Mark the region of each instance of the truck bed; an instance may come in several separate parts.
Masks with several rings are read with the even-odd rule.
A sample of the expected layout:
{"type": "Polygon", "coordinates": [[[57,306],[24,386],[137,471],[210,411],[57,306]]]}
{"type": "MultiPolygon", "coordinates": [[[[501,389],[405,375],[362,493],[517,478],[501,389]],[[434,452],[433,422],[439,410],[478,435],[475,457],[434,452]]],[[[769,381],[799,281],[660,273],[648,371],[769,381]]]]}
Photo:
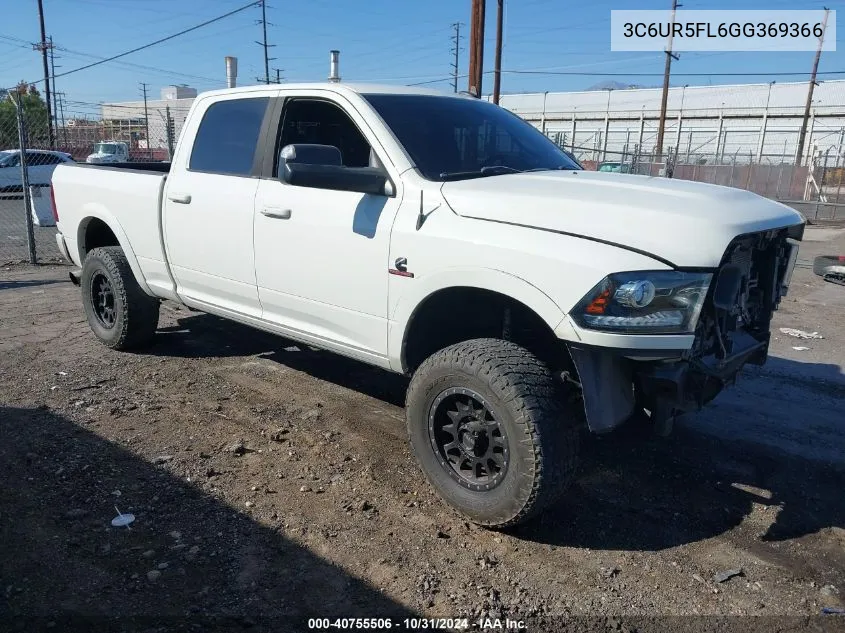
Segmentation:
{"type": "Polygon", "coordinates": [[[114,169],[143,172],[170,173],[171,162],[152,162],[132,162],[122,163],[100,164],[76,163],[77,166],[89,168],[106,169],[114,169]]]}
{"type": "Polygon", "coordinates": [[[57,226],[63,235],[72,258],[77,265],[82,266],[80,248],[90,222],[100,220],[111,227],[134,267],[139,282],[166,289],[172,288],[161,238],[161,208],[165,182],[169,173],[170,163],[126,163],[106,165],[84,164],[59,165],[53,174],[52,185],[58,216],[57,226]]]}

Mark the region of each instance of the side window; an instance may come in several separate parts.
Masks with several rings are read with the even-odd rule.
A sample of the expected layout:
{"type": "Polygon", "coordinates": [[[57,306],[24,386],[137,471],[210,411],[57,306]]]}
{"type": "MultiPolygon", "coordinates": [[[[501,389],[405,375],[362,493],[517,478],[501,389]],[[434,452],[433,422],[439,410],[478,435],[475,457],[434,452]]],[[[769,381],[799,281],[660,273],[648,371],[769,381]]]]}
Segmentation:
{"type": "Polygon", "coordinates": [[[39,164],[46,165],[56,165],[63,161],[61,159],[59,156],[52,154],[42,154],[39,158],[39,164]]]}
{"type": "Polygon", "coordinates": [[[45,165],[54,164],[51,159],[53,158],[50,154],[38,152],[27,152],[26,155],[27,166],[41,166],[45,165]]]}
{"type": "Polygon", "coordinates": [[[206,110],[197,132],[189,163],[189,169],[195,171],[246,176],[251,173],[264,116],[270,98],[263,97],[221,101],[213,104],[206,110]]]}
{"type": "Polygon", "coordinates": [[[336,105],[326,101],[307,99],[294,99],[285,106],[279,149],[290,144],[321,144],[335,146],[341,151],[342,163],[345,167],[368,167],[371,163],[371,150],[370,146],[356,125],[342,109],[336,105]]]}

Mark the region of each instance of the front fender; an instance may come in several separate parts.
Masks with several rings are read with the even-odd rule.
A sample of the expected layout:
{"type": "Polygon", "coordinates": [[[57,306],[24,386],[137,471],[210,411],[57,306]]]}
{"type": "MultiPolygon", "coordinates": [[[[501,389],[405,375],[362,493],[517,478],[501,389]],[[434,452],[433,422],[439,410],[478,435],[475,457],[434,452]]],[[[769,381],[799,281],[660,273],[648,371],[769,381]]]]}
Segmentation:
{"type": "Polygon", "coordinates": [[[92,219],[97,219],[105,223],[116,237],[120,246],[124,252],[137,282],[143,291],[150,296],[156,296],[149,287],[141,270],[137,257],[123,228],[117,219],[106,207],[98,203],[86,203],[82,210],[84,218],[79,224],[76,237],[79,261],[84,264],[85,241],[84,237],[89,223],[92,219]]]}
{"type": "Polygon", "coordinates": [[[510,273],[496,269],[462,268],[451,268],[413,279],[401,278],[402,292],[393,300],[395,287],[391,285],[388,333],[388,357],[391,369],[403,373],[407,371],[403,356],[403,348],[414,313],[427,299],[438,291],[460,287],[481,289],[499,293],[520,302],[532,310],[554,331],[564,318],[564,313],[554,301],[540,289],[521,278],[510,273]]]}

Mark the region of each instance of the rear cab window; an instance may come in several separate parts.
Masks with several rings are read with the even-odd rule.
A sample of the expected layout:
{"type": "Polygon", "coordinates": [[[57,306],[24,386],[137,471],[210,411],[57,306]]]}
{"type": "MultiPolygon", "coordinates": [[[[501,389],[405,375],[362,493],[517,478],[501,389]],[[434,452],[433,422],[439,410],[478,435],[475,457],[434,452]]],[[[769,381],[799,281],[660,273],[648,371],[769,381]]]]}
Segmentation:
{"type": "Polygon", "coordinates": [[[195,137],[188,168],[191,171],[239,176],[251,176],[265,116],[271,97],[248,97],[215,102],[211,104],[204,114],[195,137]]]}

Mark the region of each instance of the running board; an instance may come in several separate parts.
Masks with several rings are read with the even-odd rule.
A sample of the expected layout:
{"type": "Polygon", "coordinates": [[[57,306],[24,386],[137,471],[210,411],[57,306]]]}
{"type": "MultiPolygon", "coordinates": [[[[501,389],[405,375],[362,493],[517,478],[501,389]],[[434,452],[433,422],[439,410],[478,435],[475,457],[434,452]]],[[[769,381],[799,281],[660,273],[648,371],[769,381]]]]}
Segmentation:
{"type": "Polygon", "coordinates": [[[80,286],[81,272],[83,271],[80,269],[74,269],[69,272],[69,277],[71,282],[76,286],[80,286]]]}

